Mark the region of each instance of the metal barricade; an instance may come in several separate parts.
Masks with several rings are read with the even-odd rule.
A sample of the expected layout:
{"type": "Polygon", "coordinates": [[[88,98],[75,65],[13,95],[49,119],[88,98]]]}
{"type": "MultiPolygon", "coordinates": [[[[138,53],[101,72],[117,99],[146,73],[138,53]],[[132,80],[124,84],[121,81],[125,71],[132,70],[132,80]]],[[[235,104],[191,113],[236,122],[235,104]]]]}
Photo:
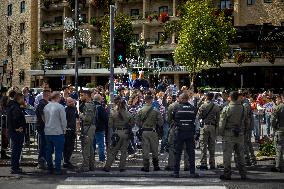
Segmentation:
{"type": "Polygon", "coordinates": [[[37,119],[35,115],[25,115],[25,118],[27,126],[25,136],[25,143],[23,151],[26,152],[27,155],[37,155],[39,150],[39,138],[36,128],[37,119]]]}

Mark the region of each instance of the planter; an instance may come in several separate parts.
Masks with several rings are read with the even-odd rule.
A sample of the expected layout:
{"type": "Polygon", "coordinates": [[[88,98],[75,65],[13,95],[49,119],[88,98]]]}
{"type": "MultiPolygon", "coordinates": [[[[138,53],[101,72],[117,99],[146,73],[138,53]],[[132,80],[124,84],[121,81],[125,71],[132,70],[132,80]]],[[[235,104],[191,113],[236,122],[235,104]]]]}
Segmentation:
{"type": "Polygon", "coordinates": [[[168,21],[169,21],[169,17],[168,13],[161,13],[158,19],[160,22],[164,23],[168,21]]]}

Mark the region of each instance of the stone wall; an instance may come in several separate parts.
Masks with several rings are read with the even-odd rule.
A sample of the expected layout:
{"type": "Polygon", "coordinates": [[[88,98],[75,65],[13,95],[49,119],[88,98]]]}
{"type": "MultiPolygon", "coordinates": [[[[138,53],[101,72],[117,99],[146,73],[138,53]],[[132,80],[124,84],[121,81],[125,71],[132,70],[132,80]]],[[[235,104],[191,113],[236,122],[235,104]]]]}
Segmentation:
{"type": "Polygon", "coordinates": [[[0,0],[1,7],[0,12],[2,18],[0,22],[1,27],[0,54],[0,62],[6,59],[8,60],[7,71],[3,78],[4,85],[10,86],[10,82],[7,83],[7,77],[9,77],[11,71],[12,79],[12,86],[18,86],[21,88],[24,86],[30,86],[31,80],[28,72],[31,68],[31,64],[34,59],[37,43],[37,0],[25,0],[26,5],[25,12],[21,13],[20,8],[21,1],[17,0],[0,0]],[[7,47],[8,43],[12,45],[12,57],[7,57],[7,47]],[[7,10],[8,4],[12,4],[12,15],[7,17],[7,10]],[[20,82],[19,73],[22,69],[24,71],[25,79],[20,82]],[[21,35],[20,30],[20,23],[25,23],[25,30],[21,35]],[[7,35],[7,26],[12,26],[11,36],[7,35]],[[24,43],[24,53],[20,55],[20,45],[24,43]]]}

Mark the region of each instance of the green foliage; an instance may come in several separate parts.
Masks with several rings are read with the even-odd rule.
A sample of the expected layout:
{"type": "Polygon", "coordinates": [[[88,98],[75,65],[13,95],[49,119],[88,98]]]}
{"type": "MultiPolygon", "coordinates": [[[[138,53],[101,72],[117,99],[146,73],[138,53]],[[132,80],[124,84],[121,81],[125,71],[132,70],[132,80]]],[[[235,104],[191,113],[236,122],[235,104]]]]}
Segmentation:
{"type": "Polygon", "coordinates": [[[46,53],[44,54],[48,54],[51,50],[51,45],[48,44],[47,41],[44,41],[41,46],[41,50],[44,52],[46,53]]]}
{"type": "Polygon", "coordinates": [[[253,57],[251,53],[247,52],[235,52],[234,55],[234,62],[239,65],[240,65],[245,62],[251,62],[253,57]]]}
{"type": "Polygon", "coordinates": [[[179,42],[174,55],[175,61],[180,64],[187,66],[190,71],[192,81],[193,83],[196,73],[209,66],[218,67],[222,63],[229,48],[229,44],[236,32],[234,27],[232,26],[231,19],[225,16],[223,12],[219,15],[214,15],[214,9],[211,0],[198,1],[192,0],[188,0],[182,10],[182,16],[180,20],[181,28],[179,34],[179,42]]]}
{"type": "Polygon", "coordinates": [[[181,28],[181,22],[178,20],[174,20],[172,21],[166,22],[164,26],[164,32],[161,38],[160,43],[163,44],[166,39],[170,37],[171,37],[172,34],[175,33],[179,32],[181,28]]]}
{"type": "Polygon", "coordinates": [[[275,57],[274,53],[269,52],[265,52],[262,54],[263,58],[267,59],[271,64],[274,64],[275,62],[275,57]]]}
{"type": "MultiPolygon", "coordinates": [[[[126,56],[129,57],[130,51],[131,53],[130,46],[132,41],[133,33],[133,29],[130,17],[124,14],[121,14],[121,13],[116,15],[114,23],[115,35],[115,39],[120,41],[124,43],[126,47],[126,56]]],[[[108,67],[109,63],[109,50],[110,46],[109,41],[109,33],[110,27],[109,20],[109,15],[105,15],[105,16],[102,22],[102,47],[101,62],[103,66],[104,67],[108,67]]]]}
{"type": "Polygon", "coordinates": [[[95,84],[93,83],[87,83],[86,86],[86,88],[95,88],[95,84]]]}
{"type": "Polygon", "coordinates": [[[265,140],[267,141],[262,141],[264,142],[260,144],[259,149],[257,153],[258,158],[259,157],[262,156],[266,156],[270,157],[276,155],[276,150],[274,144],[272,140],[265,140]]]}

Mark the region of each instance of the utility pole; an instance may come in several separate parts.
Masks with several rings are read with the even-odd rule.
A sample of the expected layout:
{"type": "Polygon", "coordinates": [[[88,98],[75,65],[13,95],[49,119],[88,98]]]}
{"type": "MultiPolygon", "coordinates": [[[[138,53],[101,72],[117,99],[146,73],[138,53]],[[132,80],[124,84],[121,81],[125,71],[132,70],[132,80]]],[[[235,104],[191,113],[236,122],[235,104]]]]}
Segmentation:
{"type": "Polygon", "coordinates": [[[78,93],[78,28],[79,30],[78,25],[78,0],[75,0],[75,88],[77,95],[78,93]]]}
{"type": "Polygon", "coordinates": [[[110,102],[110,106],[112,106],[114,102],[114,23],[115,7],[114,5],[110,5],[110,79],[109,86],[110,102]]]}

